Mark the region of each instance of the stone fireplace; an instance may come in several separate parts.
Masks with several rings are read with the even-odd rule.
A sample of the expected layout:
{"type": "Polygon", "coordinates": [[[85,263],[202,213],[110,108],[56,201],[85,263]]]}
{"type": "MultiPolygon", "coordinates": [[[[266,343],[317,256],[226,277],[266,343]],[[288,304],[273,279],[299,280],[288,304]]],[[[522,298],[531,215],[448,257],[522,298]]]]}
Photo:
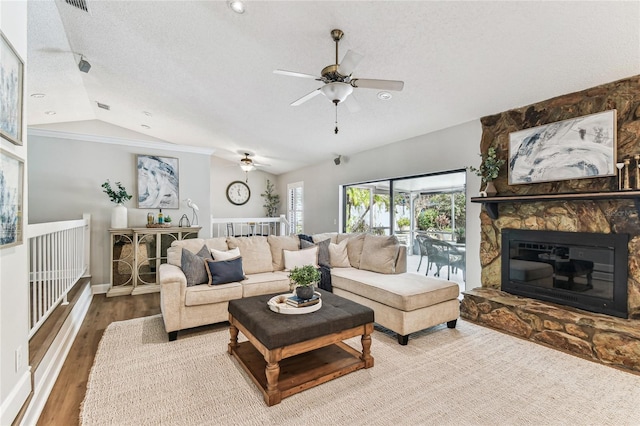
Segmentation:
{"type": "MultiPolygon", "coordinates": [[[[508,185],[507,169],[503,168],[494,183],[500,196],[515,196],[516,200],[497,204],[491,216],[484,207],[481,213],[481,287],[465,292],[461,307],[461,317],[485,325],[592,360],[640,372],[640,222],[637,205],[638,199],[607,199],[606,193],[616,192],[618,188],[616,176],[518,185],[508,185]],[[513,255],[523,261],[547,260],[548,268],[539,264],[537,273],[519,271],[520,281],[533,281],[526,284],[518,283],[519,290],[504,284],[502,263],[511,259],[512,247],[503,242],[504,235],[518,230],[611,236],[624,239],[627,253],[617,250],[609,267],[601,257],[610,258],[610,254],[596,250],[579,258],[576,251],[561,241],[527,251],[522,246],[522,253],[513,255]],[[618,272],[612,283],[617,285],[610,295],[627,296],[615,298],[613,310],[608,311],[601,306],[589,309],[581,302],[568,306],[560,299],[586,295],[594,280],[606,278],[608,267],[626,272],[625,283],[620,282],[623,272],[618,272]],[[605,193],[592,199],[565,199],[521,202],[516,199],[523,196],[575,193],[605,193]],[[549,296],[554,285],[564,291],[543,300],[536,299],[541,294],[549,296]],[[557,266],[550,261],[573,260],[573,264],[557,266]],[[549,277],[549,267],[555,276],[549,277]]],[[[510,132],[612,109],[617,109],[617,161],[640,154],[640,75],[480,119],[483,127],[481,153],[494,146],[500,158],[507,159],[510,132]]]]}

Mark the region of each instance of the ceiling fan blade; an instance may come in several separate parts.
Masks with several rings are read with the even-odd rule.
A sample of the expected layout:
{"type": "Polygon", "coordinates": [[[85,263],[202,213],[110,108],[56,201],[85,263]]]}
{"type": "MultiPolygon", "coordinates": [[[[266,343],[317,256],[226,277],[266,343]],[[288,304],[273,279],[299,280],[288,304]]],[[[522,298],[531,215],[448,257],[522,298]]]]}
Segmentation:
{"type": "Polygon", "coordinates": [[[341,104],[344,104],[347,109],[350,113],[356,113],[360,111],[361,107],[359,103],[355,97],[353,93],[349,96],[348,96],[344,102],[341,102],[341,104]]]}
{"type": "Polygon", "coordinates": [[[338,73],[343,76],[347,76],[351,75],[358,65],[360,61],[364,58],[364,56],[354,51],[350,50],[345,54],[338,68],[338,73]]]}
{"type": "Polygon", "coordinates": [[[320,88],[318,88],[290,104],[292,106],[298,106],[321,93],[320,88]]]}
{"type": "Polygon", "coordinates": [[[289,76],[306,78],[315,79],[319,79],[321,78],[310,74],[295,72],[284,70],[277,69],[277,70],[272,71],[276,74],[279,74],[289,76]]]}
{"type": "Polygon", "coordinates": [[[351,79],[351,85],[357,88],[365,88],[383,90],[402,91],[404,85],[403,81],[388,80],[370,79],[351,79]]]}

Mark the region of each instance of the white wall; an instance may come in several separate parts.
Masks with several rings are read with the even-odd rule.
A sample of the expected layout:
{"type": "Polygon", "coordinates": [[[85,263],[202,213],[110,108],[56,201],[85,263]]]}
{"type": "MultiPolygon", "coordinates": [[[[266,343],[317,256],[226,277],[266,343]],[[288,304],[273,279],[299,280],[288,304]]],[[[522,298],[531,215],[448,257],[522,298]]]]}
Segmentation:
{"type": "MultiPolygon", "coordinates": [[[[120,181],[133,198],[124,205],[128,208],[128,227],[145,227],[147,213],[151,212],[157,215],[158,209],[136,209],[137,185],[136,155],[141,154],[179,158],[180,200],[191,198],[199,207],[199,224],[202,228],[200,236],[209,237],[210,155],[190,152],[186,152],[129,145],[90,142],[86,140],[66,139],[62,135],[42,136],[47,132],[40,130],[34,133],[30,128],[29,160],[31,165],[29,173],[30,199],[31,206],[28,223],[37,223],[81,218],[82,213],[92,213],[91,256],[92,285],[96,286],[109,283],[110,240],[108,231],[113,204],[102,191],[101,184],[108,179],[112,182],[120,181]]],[[[192,211],[182,200],[179,209],[163,209],[163,215],[170,215],[177,225],[181,215],[186,213],[191,221],[192,211]]],[[[157,143],[158,147],[173,148],[167,143],[157,143]]]]}
{"type": "MultiPolygon", "coordinates": [[[[11,424],[31,390],[30,371],[27,365],[28,361],[28,268],[27,245],[23,243],[22,245],[0,249],[0,424],[5,425],[11,424]],[[22,366],[17,369],[15,361],[16,349],[21,347],[22,366]]],[[[0,6],[0,29],[26,63],[27,51],[27,2],[11,2],[1,1],[0,6]]],[[[27,171],[27,141],[20,147],[0,138],[0,148],[14,154],[25,161],[25,179],[27,171]]],[[[28,214],[27,189],[25,184],[24,217],[28,214]]],[[[23,135],[26,135],[26,126],[23,122],[23,135]]]]}
{"type": "MultiPolygon", "coordinates": [[[[286,187],[288,183],[304,181],[304,227],[306,233],[315,233],[338,230],[339,216],[339,185],[397,177],[423,174],[464,168],[471,165],[478,167],[480,160],[480,144],[482,129],[478,119],[470,122],[439,131],[398,142],[374,149],[351,155],[337,167],[332,160],[314,166],[284,174],[278,177],[278,189],[282,200],[286,202],[286,187]]],[[[480,287],[480,266],[479,255],[480,233],[480,205],[470,203],[469,198],[477,195],[481,186],[481,179],[474,174],[467,172],[467,288],[480,287]]]]}
{"type": "MultiPolygon", "coordinates": [[[[216,218],[265,217],[264,198],[260,196],[266,189],[266,180],[268,179],[275,185],[277,178],[273,175],[257,169],[248,173],[248,183],[251,193],[250,199],[245,205],[239,206],[234,205],[227,200],[226,195],[226,190],[229,184],[234,181],[240,181],[245,182],[247,175],[239,168],[239,161],[235,162],[231,162],[217,157],[211,157],[211,193],[210,195],[212,215],[216,218]]],[[[280,214],[282,210],[283,203],[281,203],[280,214]]],[[[276,187],[276,191],[280,188],[276,187]]]]}

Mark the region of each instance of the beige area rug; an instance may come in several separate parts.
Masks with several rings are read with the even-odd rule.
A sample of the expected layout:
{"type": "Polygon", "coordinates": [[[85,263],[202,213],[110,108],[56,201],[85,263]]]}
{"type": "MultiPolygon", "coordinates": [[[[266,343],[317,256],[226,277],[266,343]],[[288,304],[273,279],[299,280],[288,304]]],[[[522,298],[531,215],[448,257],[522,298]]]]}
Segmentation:
{"type": "MultiPolygon", "coordinates": [[[[112,323],[104,333],[90,375],[87,392],[81,411],[81,422],[85,425],[296,425],[317,424],[340,425],[502,425],[640,425],[640,376],[595,363],[463,321],[453,330],[439,326],[412,336],[407,347],[399,345],[393,335],[375,331],[371,351],[376,363],[372,369],[360,370],[285,399],[278,405],[267,407],[256,387],[226,351],[229,335],[227,329],[221,326],[180,337],[178,341],[168,342],[160,315],[112,323]]],[[[351,344],[360,348],[359,339],[350,339],[351,344]]]]}

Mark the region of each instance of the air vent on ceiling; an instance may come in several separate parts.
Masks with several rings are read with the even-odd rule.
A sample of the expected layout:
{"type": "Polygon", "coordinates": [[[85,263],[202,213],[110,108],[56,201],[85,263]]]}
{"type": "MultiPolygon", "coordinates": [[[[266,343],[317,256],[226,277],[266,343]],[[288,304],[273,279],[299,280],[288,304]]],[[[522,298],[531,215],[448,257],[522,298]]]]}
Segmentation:
{"type": "Polygon", "coordinates": [[[96,102],[98,107],[106,110],[110,110],[110,106],[109,105],[98,102],[96,102]]]}
{"type": "Polygon", "coordinates": [[[66,3],[74,7],[89,13],[87,3],[85,0],[65,0],[66,3]]]}

